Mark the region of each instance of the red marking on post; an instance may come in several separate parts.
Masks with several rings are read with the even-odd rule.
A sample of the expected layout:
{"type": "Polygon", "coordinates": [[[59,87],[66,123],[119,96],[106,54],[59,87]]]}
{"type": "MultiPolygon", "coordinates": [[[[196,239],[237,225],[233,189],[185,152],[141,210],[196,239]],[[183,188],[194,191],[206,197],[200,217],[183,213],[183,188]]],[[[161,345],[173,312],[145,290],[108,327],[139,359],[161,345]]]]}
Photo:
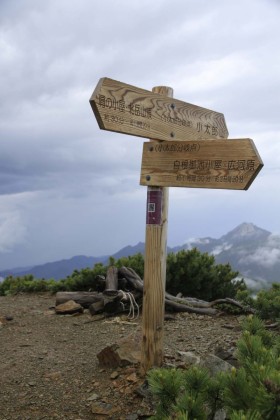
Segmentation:
{"type": "Polygon", "coordinates": [[[160,189],[152,189],[148,188],[147,195],[147,207],[146,220],[146,224],[150,224],[161,225],[162,221],[162,190],[160,189]]]}

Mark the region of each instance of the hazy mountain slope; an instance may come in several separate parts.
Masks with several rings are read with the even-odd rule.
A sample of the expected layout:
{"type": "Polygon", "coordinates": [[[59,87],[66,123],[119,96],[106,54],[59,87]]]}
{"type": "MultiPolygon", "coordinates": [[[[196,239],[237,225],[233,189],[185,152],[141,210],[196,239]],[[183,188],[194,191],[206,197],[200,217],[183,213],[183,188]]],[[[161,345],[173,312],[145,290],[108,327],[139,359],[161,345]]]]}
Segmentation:
{"type": "MultiPolygon", "coordinates": [[[[280,281],[280,235],[275,235],[250,223],[243,223],[217,240],[209,237],[204,238],[192,239],[182,245],[172,248],[168,248],[168,252],[177,252],[183,249],[190,249],[195,247],[201,251],[214,255],[217,263],[228,263],[232,266],[233,270],[238,271],[240,275],[255,281],[260,281],[264,284],[280,281]]],[[[109,255],[97,257],[76,256],[72,258],[48,263],[30,268],[5,270],[0,275],[4,277],[10,274],[21,276],[27,274],[32,274],[37,278],[51,278],[58,279],[65,278],[72,273],[75,269],[79,270],[88,267],[93,267],[96,263],[101,262],[105,264],[108,263],[109,255]]],[[[115,259],[139,253],[144,253],[144,243],[140,242],[134,246],[127,246],[112,255],[115,259]]]]}
{"type": "Polygon", "coordinates": [[[22,276],[28,274],[32,274],[36,278],[43,278],[48,279],[52,278],[57,280],[58,279],[66,278],[67,276],[72,274],[75,269],[80,270],[87,267],[93,267],[95,263],[101,262],[105,263],[108,259],[108,256],[104,256],[99,258],[95,257],[79,256],[75,256],[71,258],[48,263],[24,269],[20,271],[6,270],[0,273],[1,277],[4,277],[8,275],[22,276]]]}
{"type": "Polygon", "coordinates": [[[190,249],[195,247],[201,251],[214,255],[217,263],[230,263],[233,269],[237,271],[244,276],[256,280],[260,280],[269,283],[280,281],[280,236],[271,234],[270,232],[260,228],[250,223],[243,223],[231,231],[224,235],[219,239],[205,238],[193,239],[180,247],[176,247],[176,251],[183,249],[190,249]]]}
{"type": "MultiPolygon", "coordinates": [[[[22,276],[28,274],[32,274],[36,278],[43,278],[48,279],[52,278],[57,280],[60,279],[65,278],[73,273],[74,270],[80,270],[87,267],[92,268],[96,263],[100,263],[107,264],[110,256],[108,255],[98,257],[94,257],[84,256],[75,256],[69,259],[66,259],[53,262],[49,262],[45,264],[32,267],[24,268],[13,270],[13,269],[0,272],[0,277],[5,277],[9,275],[22,276]]],[[[140,252],[143,253],[144,251],[145,243],[140,242],[135,246],[128,246],[120,250],[116,253],[111,256],[117,259],[126,256],[133,255],[140,252]]]]}

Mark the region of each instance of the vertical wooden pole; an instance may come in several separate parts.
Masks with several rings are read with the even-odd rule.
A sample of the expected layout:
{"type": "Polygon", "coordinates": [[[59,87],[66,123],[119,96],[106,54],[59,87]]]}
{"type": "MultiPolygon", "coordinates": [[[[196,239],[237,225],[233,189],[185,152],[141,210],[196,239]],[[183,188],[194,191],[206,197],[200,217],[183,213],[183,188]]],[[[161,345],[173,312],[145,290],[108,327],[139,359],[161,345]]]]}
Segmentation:
{"type": "MultiPolygon", "coordinates": [[[[143,374],[153,366],[161,367],[163,360],[164,305],[165,292],[166,272],[167,236],[169,188],[163,187],[148,187],[147,192],[147,203],[145,252],[144,285],[142,319],[142,333],[141,366],[143,374]]],[[[168,87],[161,86],[153,88],[153,92],[166,96],[173,97],[173,89],[168,87]]]]}

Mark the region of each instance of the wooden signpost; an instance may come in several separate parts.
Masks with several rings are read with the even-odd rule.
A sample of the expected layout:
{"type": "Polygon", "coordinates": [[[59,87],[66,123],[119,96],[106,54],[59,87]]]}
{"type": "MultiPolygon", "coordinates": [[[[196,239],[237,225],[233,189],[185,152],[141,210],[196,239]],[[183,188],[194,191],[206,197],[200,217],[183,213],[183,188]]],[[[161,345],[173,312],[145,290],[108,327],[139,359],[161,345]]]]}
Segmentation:
{"type": "Polygon", "coordinates": [[[143,149],[142,166],[140,184],[150,186],[187,187],[247,190],[261,169],[263,165],[262,161],[252,140],[250,139],[236,139],[232,140],[207,140],[176,142],[165,142],[155,145],[148,143],[144,143],[143,149]]]}
{"type": "MultiPolygon", "coordinates": [[[[146,225],[144,267],[144,285],[142,315],[142,337],[141,360],[141,366],[143,375],[151,366],[161,366],[163,361],[163,341],[165,302],[166,274],[167,244],[168,212],[169,202],[169,187],[152,187],[148,186],[147,191],[146,225]]],[[[169,97],[173,97],[173,89],[166,87],[154,87],[152,92],[169,97]]],[[[153,139],[149,144],[156,146],[160,143],[153,139]]]]}
{"type": "Polygon", "coordinates": [[[90,104],[101,129],[152,139],[163,140],[175,140],[180,141],[190,138],[194,140],[201,139],[216,139],[228,137],[228,132],[223,114],[177,100],[157,92],[152,92],[126,84],[107,78],[101,78],[90,99],[90,104]]]}
{"type": "Polygon", "coordinates": [[[147,138],[153,141],[144,143],[140,184],[148,186],[147,195],[146,234],[143,302],[142,319],[142,372],[144,373],[153,366],[161,366],[163,359],[163,332],[166,265],[167,222],[168,216],[168,187],[174,186],[204,188],[248,189],[263,165],[262,161],[251,139],[226,140],[228,133],[223,114],[180,101],[172,98],[173,90],[167,87],[155,87],[152,92],[107,78],[101,78],[90,99],[90,104],[101,129],[147,138]]]}

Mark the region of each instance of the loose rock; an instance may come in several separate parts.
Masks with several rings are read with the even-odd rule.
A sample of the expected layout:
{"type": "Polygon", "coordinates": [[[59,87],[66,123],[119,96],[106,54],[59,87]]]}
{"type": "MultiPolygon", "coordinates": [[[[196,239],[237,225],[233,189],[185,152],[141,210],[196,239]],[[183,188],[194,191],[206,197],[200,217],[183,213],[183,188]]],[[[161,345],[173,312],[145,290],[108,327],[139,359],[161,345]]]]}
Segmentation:
{"type": "Polygon", "coordinates": [[[66,314],[83,313],[83,307],[79,304],[72,300],[69,300],[69,301],[56,306],[55,310],[57,314],[66,314]]]}

